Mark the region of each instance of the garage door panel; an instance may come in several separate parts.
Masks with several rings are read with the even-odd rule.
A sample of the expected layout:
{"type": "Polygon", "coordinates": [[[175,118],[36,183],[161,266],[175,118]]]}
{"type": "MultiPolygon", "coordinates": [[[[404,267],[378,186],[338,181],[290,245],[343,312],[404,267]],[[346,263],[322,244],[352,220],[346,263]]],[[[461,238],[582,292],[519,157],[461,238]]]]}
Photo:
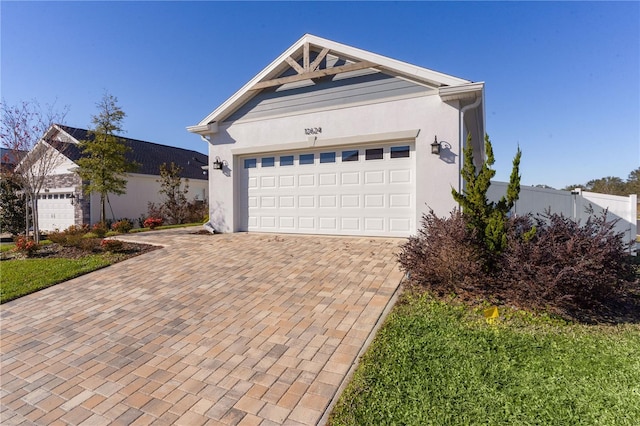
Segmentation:
{"type": "Polygon", "coordinates": [[[295,206],[295,197],[293,196],[280,196],[279,199],[279,207],[282,208],[294,208],[295,206]]]}
{"type": "Polygon", "coordinates": [[[275,208],[276,206],[276,197],[274,196],[262,196],[261,199],[260,207],[265,208],[275,208]]]}
{"type": "Polygon", "coordinates": [[[397,207],[398,208],[410,207],[411,203],[411,194],[389,194],[389,207],[393,208],[397,207]]]}
{"type": "Polygon", "coordinates": [[[379,184],[383,184],[384,182],[384,174],[385,176],[384,170],[377,170],[375,171],[366,171],[364,174],[364,181],[365,185],[379,184]]]}
{"type": "Polygon", "coordinates": [[[390,231],[403,232],[409,232],[411,229],[411,221],[407,218],[390,218],[389,221],[389,227],[390,231]]]}
{"type": "Polygon", "coordinates": [[[399,183],[404,184],[411,182],[411,170],[389,170],[389,182],[393,184],[399,183]]]}
{"type": "Polygon", "coordinates": [[[319,176],[319,185],[322,186],[335,186],[337,182],[337,180],[336,173],[320,173],[319,176]]]}
{"type": "Polygon", "coordinates": [[[307,187],[314,186],[315,184],[315,175],[313,174],[302,174],[298,176],[298,182],[299,186],[303,187],[307,187]]]}
{"type": "Polygon", "coordinates": [[[291,175],[283,175],[279,177],[279,183],[280,187],[294,187],[295,185],[295,176],[291,175]]]}
{"type": "Polygon", "coordinates": [[[299,196],[298,199],[298,204],[300,208],[315,208],[315,196],[299,196]]]}
{"type": "Polygon", "coordinates": [[[299,229],[304,230],[315,230],[315,217],[300,216],[298,221],[299,227],[299,229]]]}
{"type": "Polygon", "coordinates": [[[333,208],[337,207],[336,196],[337,195],[323,195],[319,196],[319,207],[322,208],[333,208]]]}
{"type": "Polygon", "coordinates": [[[341,175],[341,184],[344,185],[359,185],[360,181],[360,172],[342,172],[341,175]]]}
{"type": "Polygon", "coordinates": [[[254,167],[253,157],[242,157],[239,163],[251,165],[241,170],[240,195],[238,205],[241,210],[240,215],[241,230],[258,231],[356,235],[407,236],[415,229],[415,154],[412,146],[409,157],[391,157],[391,146],[412,144],[411,143],[390,144],[368,147],[342,147],[334,149],[321,149],[273,154],[277,161],[272,166],[269,161],[266,168],[261,160],[254,167]],[[359,153],[348,157],[353,161],[345,161],[343,151],[359,153]],[[367,161],[366,150],[377,150],[367,161]],[[282,163],[281,159],[286,157],[288,162],[282,163]]]}
{"type": "Polygon", "coordinates": [[[276,177],[274,176],[262,176],[260,181],[262,189],[263,188],[275,188],[276,186],[276,177]]]}
{"type": "Polygon", "coordinates": [[[384,194],[366,194],[364,197],[365,203],[365,207],[368,208],[380,208],[384,207],[384,198],[385,198],[384,194]]]}

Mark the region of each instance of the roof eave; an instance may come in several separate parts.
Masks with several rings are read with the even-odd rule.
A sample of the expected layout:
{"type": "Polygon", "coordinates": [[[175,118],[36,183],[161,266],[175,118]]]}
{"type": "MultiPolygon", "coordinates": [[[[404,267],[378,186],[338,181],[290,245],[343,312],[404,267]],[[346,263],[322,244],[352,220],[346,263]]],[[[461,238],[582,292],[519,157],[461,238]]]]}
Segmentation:
{"type": "Polygon", "coordinates": [[[443,101],[463,100],[468,99],[473,99],[482,96],[484,89],[484,82],[461,84],[454,86],[448,86],[439,88],[439,95],[443,101]]]}

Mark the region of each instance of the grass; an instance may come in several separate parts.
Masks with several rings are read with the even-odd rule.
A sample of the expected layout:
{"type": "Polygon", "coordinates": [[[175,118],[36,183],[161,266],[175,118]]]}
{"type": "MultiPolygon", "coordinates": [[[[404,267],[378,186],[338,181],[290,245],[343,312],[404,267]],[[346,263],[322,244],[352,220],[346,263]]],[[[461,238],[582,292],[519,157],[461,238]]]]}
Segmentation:
{"type": "MultiPolygon", "coordinates": [[[[188,227],[201,226],[204,224],[200,222],[195,223],[167,225],[165,225],[159,226],[154,229],[153,230],[162,230],[179,228],[188,227]]],[[[135,228],[130,230],[129,233],[135,233],[151,231],[152,229],[147,227],[148,228],[135,228]]]]}
{"type": "Polygon", "coordinates": [[[113,261],[107,253],[97,255],[88,255],[79,259],[50,258],[3,261],[2,266],[0,288],[0,304],[23,296],[104,267],[110,265],[113,261]]]}
{"type": "Polygon", "coordinates": [[[572,324],[546,317],[509,311],[500,313],[502,318],[494,324],[487,324],[480,310],[434,300],[426,295],[419,296],[408,294],[395,307],[362,360],[351,382],[343,393],[330,418],[330,425],[396,424],[401,425],[483,425],[491,424],[546,425],[637,425],[640,418],[640,328],[636,323],[617,326],[591,326],[572,324]]]}

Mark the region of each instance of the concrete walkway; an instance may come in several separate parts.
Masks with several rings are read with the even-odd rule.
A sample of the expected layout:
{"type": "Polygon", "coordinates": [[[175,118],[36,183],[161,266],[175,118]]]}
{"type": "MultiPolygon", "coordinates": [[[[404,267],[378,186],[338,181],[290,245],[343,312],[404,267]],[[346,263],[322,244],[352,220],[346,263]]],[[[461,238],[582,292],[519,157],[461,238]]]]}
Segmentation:
{"type": "Polygon", "coordinates": [[[167,245],[163,248],[0,306],[1,327],[0,424],[81,425],[199,425],[206,424],[249,425],[295,424],[312,425],[324,422],[323,417],[394,294],[402,277],[394,255],[403,240],[255,234],[193,235],[194,228],[130,235],[129,240],[167,245]]]}

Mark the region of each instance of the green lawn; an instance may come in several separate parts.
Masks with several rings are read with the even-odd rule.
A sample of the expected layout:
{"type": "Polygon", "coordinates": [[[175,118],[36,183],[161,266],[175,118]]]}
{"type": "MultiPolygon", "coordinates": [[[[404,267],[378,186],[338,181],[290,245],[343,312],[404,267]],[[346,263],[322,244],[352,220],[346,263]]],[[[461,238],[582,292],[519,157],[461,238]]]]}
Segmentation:
{"type": "Polygon", "coordinates": [[[80,259],[62,259],[58,258],[46,259],[23,259],[2,261],[0,275],[0,303],[4,303],[17,298],[67,280],[107,266],[114,261],[106,254],[99,255],[89,255],[80,259]]]}
{"type": "Polygon", "coordinates": [[[433,300],[427,296],[407,295],[394,309],[362,360],[350,384],[342,395],[331,416],[330,425],[504,425],[640,425],[640,328],[639,324],[616,326],[590,326],[571,324],[541,316],[509,312],[494,324],[487,324],[481,311],[433,300]]]}

